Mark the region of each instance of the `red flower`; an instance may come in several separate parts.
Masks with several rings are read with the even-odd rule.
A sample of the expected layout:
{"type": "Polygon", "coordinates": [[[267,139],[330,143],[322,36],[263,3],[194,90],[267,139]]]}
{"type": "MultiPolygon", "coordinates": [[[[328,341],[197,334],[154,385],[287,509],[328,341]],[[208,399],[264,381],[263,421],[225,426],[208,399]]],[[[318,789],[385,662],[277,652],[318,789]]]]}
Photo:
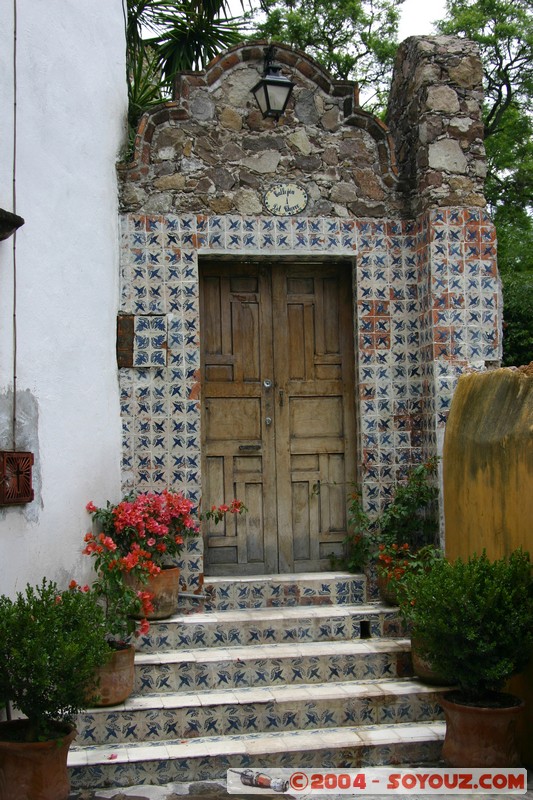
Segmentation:
{"type": "Polygon", "coordinates": [[[143,613],[147,614],[153,611],[154,609],[152,601],[154,596],[153,592],[145,591],[137,591],[137,595],[141,603],[143,613]]]}
{"type": "Polygon", "coordinates": [[[99,535],[99,540],[106,549],[110,551],[114,551],[117,549],[117,545],[114,541],[110,536],[105,536],[103,533],[99,535]]]}

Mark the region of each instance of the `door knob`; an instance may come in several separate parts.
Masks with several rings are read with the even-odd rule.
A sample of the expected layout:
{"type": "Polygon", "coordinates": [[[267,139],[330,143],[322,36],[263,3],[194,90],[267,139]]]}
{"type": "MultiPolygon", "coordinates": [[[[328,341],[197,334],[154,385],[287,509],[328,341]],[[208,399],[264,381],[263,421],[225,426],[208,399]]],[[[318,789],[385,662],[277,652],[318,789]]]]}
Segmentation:
{"type": "Polygon", "coordinates": [[[266,417],[265,419],[265,423],[268,427],[269,426],[272,424],[272,418],[270,417],[266,417]]]}
{"type": "Polygon", "coordinates": [[[263,384],[266,389],[270,389],[272,386],[272,381],[269,379],[265,379],[263,382],[263,384]]]}

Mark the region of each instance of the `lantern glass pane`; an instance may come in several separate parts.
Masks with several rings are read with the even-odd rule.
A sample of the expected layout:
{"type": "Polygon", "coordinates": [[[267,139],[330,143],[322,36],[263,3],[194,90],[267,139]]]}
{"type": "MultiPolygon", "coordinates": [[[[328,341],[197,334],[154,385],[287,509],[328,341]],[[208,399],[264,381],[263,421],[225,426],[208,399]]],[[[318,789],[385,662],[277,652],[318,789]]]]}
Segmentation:
{"type": "Polygon", "coordinates": [[[259,107],[263,115],[265,114],[268,109],[268,100],[264,81],[262,81],[254,87],[252,91],[255,97],[259,107]]]}
{"type": "Polygon", "coordinates": [[[278,112],[283,111],[286,102],[291,88],[290,83],[282,86],[274,85],[269,85],[268,90],[270,101],[269,105],[271,110],[278,112]]]}

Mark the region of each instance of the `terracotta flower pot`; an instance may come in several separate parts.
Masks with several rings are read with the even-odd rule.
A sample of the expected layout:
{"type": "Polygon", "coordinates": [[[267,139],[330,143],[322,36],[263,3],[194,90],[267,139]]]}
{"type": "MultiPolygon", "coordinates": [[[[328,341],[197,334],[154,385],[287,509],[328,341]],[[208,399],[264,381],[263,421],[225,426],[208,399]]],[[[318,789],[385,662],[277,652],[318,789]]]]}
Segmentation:
{"type": "Polygon", "coordinates": [[[98,707],[113,706],[124,702],[133,691],[135,670],[134,662],[135,654],[134,646],[117,649],[111,649],[109,661],[100,668],[97,673],[98,679],[98,685],[97,689],[98,699],[94,705],[98,707]]]}
{"type": "Polygon", "coordinates": [[[395,606],[398,604],[398,600],[395,583],[391,582],[389,578],[385,576],[377,576],[377,584],[380,597],[381,600],[388,605],[395,606]]]}
{"type": "Polygon", "coordinates": [[[441,676],[426,657],[421,655],[417,638],[414,635],[411,639],[411,655],[413,670],[416,676],[424,683],[431,685],[445,686],[449,683],[441,676]]]}
{"type": "Polygon", "coordinates": [[[178,605],[179,585],[180,569],[177,567],[164,567],[158,575],[150,576],[146,584],[131,578],[131,576],[126,576],[126,580],[135,588],[141,591],[148,591],[154,594],[152,601],[154,610],[146,615],[147,619],[152,620],[164,619],[169,617],[176,613],[178,605]]]}
{"type": "Polygon", "coordinates": [[[444,710],[446,721],[446,731],[442,754],[443,760],[452,767],[510,768],[520,766],[521,762],[516,740],[516,725],[518,716],[523,712],[524,702],[512,695],[498,695],[502,698],[508,697],[509,703],[516,703],[508,706],[481,707],[461,704],[458,693],[454,693],[442,698],[440,702],[444,710]]]}
{"type": "Polygon", "coordinates": [[[70,780],[67,768],[67,758],[70,745],[76,736],[77,731],[71,726],[66,726],[65,731],[57,739],[41,742],[9,741],[7,730],[23,731],[27,724],[25,720],[15,720],[13,721],[0,723],[0,800],[67,800],[70,792],[70,780]]]}

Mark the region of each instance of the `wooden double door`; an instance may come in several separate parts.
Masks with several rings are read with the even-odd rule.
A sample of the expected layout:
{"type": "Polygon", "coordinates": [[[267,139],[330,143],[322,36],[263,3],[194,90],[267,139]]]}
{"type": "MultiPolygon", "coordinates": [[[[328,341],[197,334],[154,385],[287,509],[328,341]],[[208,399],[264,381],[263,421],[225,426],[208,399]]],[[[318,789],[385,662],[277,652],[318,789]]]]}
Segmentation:
{"type": "Polygon", "coordinates": [[[205,573],[213,575],[237,575],[313,571],[327,568],[331,552],[339,553],[346,530],[347,496],[355,468],[354,368],[351,269],[350,263],[250,263],[206,261],[201,267],[203,509],[235,497],[244,501],[248,512],[219,525],[205,524],[205,573]]]}

